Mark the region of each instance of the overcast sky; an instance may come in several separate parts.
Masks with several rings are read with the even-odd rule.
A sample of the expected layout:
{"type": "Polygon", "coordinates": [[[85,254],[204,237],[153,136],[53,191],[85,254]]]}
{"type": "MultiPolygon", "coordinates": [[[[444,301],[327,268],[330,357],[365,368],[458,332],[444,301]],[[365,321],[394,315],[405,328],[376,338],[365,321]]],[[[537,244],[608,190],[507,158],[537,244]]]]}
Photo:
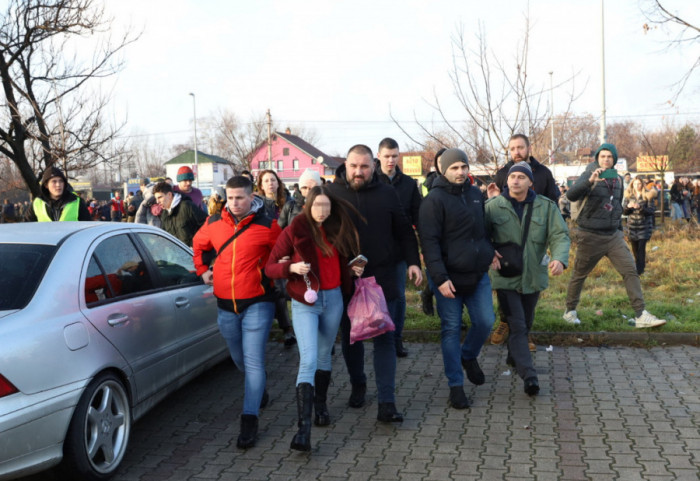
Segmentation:
{"type": "MultiPolygon", "coordinates": [[[[474,36],[481,23],[490,49],[505,66],[512,64],[518,42],[522,40],[528,2],[523,0],[388,1],[378,0],[329,1],[325,0],[292,1],[120,0],[106,3],[118,26],[129,24],[144,34],[124,52],[125,67],[112,87],[117,118],[128,114],[128,133],[150,134],[162,144],[186,143],[191,137],[193,110],[191,91],[196,94],[197,117],[201,119],[221,109],[229,109],[245,120],[269,110],[280,125],[294,124],[314,127],[320,136],[316,146],[330,154],[343,154],[351,144],[365,143],[374,148],[383,137],[392,136],[405,145],[407,140],[390,120],[390,112],[412,130],[411,118],[430,120],[434,115],[425,102],[435,91],[453,118],[461,118],[450,84],[452,39],[462,24],[471,46],[478,47],[474,36]]],[[[658,30],[645,34],[642,27],[646,21],[640,8],[647,0],[607,0],[605,7],[605,42],[607,115],[610,122],[627,118],[646,123],[661,121],[663,115],[681,123],[700,120],[698,75],[674,108],[667,105],[672,85],[698,57],[698,49],[663,51],[668,34],[658,30]]],[[[575,86],[586,89],[575,105],[575,111],[601,114],[601,9],[599,0],[530,0],[529,5],[530,28],[529,85],[549,87],[549,71],[553,71],[555,85],[579,71],[575,86]]],[[[667,0],[668,6],[700,25],[698,0],[667,0]]],[[[562,108],[567,94],[563,88],[555,91],[554,107],[562,108]]]]}

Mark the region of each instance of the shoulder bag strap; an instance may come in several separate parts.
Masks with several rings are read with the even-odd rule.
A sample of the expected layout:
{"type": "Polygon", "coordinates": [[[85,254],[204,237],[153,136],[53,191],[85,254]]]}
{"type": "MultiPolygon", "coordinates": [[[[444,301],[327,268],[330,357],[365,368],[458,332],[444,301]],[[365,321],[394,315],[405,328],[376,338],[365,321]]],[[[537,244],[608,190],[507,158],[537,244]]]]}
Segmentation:
{"type": "Polygon", "coordinates": [[[525,217],[525,228],[523,232],[521,244],[522,249],[524,250],[529,231],[531,216],[532,218],[532,211],[534,208],[534,201],[530,205],[525,217]]]}
{"type": "Polygon", "coordinates": [[[217,252],[217,256],[241,234],[249,227],[253,224],[252,220],[251,222],[245,225],[232,236],[219,248],[217,252]]]}

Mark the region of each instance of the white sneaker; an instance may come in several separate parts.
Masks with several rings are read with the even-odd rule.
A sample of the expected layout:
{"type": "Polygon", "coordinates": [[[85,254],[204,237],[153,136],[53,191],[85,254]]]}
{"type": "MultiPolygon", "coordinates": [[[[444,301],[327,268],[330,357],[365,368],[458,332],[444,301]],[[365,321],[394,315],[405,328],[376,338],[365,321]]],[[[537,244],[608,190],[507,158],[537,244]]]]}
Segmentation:
{"type": "Polygon", "coordinates": [[[665,324],[667,320],[659,319],[657,317],[645,310],[640,316],[635,319],[635,328],[650,328],[660,326],[665,324]]]}
{"type": "Polygon", "coordinates": [[[563,318],[566,322],[572,324],[577,325],[581,323],[580,319],[578,318],[577,313],[575,310],[571,310],[564,313],[563,318]]]}

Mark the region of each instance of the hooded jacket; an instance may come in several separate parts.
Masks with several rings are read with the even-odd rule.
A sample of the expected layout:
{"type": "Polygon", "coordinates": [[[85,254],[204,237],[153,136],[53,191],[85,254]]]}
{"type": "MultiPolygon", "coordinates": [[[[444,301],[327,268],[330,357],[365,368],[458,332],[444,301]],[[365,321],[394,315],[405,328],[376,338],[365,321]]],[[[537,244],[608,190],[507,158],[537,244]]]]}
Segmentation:
{"type": "MultiPolygon", "coordinates": [[[[318,291],[320,283],[320,271],[317,247],[312,235],[308,220],[305,215],[296,216],[288,228],[284,229],[278,238],[266,265],[265,272],[272,279],[287,279],[286,289],[290,296],[297,301],[308,305],[312,305],[303,298],[307,288],[306,283],[303,276],[289,272],[291,264],[299,262],[305,262],[310,264],[310,272],[307,276],[313,289],[318,291]],[[279,262],[282,257],[290,256],[290,260],[279,262]]],[[[341,290],[344,296],[350,296],[352,289],[352,283],[349,268],[347,267],[348,259],[338,252],[340,267],[340,276],[341,290]]]]}
{"type": "Polygon", "coordinates": [[[622,215],[623,179],[619,176],[615,179],[605,179],[592,183],[589,179],[593,171],[599,168],[598,156],[601,150],[610,150],[616,162],[617,158],[617,152],[612,144],[602,144],[596,152],[594,161],[589,164],[581,175],[565,194],[569,200],[573,202],[581,200],[588,195],[588,199],[579,214],[577,224],[581,230],[605,235],[611,235],[622,228],[621,219],[622,215]]]}
{"type": "Polygon", "coordinates": [[[494,249],[487,237],[484,219],[484,201],[480,189],[467,182],[463,184],[453,184],[440,174],[433,183],[431,191],[421,204],[419,220],[419,231],[423,256],[428,274],[437,288],[449,279],[457,286],[461,279],[470,277],[478,281],[488,270],[494,255],[494,249]]]}
{"type": "MultiPolygon", "coordinates": [[[[561,193],[550,169],[537,161],[534,157],[530,156],[529,160],[529,164],[531,168],[534,180],[532,189],[538,194],[543,195],[557,203],[561,193]]],[[[510,169],[516,163],[511,159],[505,166],[498,170],[494,181],[502,192],[507,186],[508,173],[510,169]]]]}
{"type": "Polygon", "coordinates": [[[263,271],[271,251],[281,230],[276,222],[265,214],[262,200],[254,196],[250,212],[237,223],[227,207],[223,209],[220,216],[212,216],[195,235],[193,240],[194,262],[197,274],[201,276],[209,267],[202,261],[202,253],[215,248],[218,253],[213,269],[214,285],[214,294],[217,298],[219,308],[240,314],[252,304],[265,301],[272,302],[275,298],[273,283],[265,275],[263,271]],[[251,225],[221,252],[219,250],[237,231],[249,224],[251,225]]]}
{"type": "Polygon", "coordinates": [[[387,300],[392,300],[398,297],[396,273],[396,258],[405,259],[408,265],[420,265],[416,236],[403,210],[397,193],[392,187],[379,181],[376,170],[369,182],[358,190],[354,190],[347,181],[345,165],[341,165],[337,170],[334,182],[329,186],[333,194],[351,203],[364,218],[366,223],[351,213],[359,235],[361,252],[368,260],[363,277],[374,276],[381,287],[387,300]],[[400,249],[400,255],[395,252],[396,248],[400,249]]]}
{"type": "MultiPolygon", "coordinates": [[[[533,208],[526,244],[523,253],[523,275],[508,278],[501,276],[498,270],[490,270],[490,276],[493,289],[514,290],[524,295],[542,291],[548,287],[548,262],[545,256],[549,249],[552,260],[558,260],[567,268],[570,248],[570,240],[567,226],[556,204],[549,199],[530,190],[524,202],[527,209],[533,208]]],[[[519,218],[507,188],[500,195],[487,201],[485,205],[486,226],[490,238],[495,245],[510,242],[521,244],[524,227],[525,214],[519,218]]]]}
{"type": "Polygon", "coordinates": [[[170,209],[164,209],[161,214],[161,221],[163,229],[179,239],[188,246],[192,246],[192,240],[195,234],[203,224],[207,217],[203,211],[194,205],[189,197],[184,194],[174,193],[173,200],[170,209]]]}
{"type": "Polygon", "coordinates": [[[26,214],[26,220],[30,222],[34,222],[42,220],[61,221],[91,221],[92,218],[85,202],[76,194],[72,192],[72,188],[61,170],[52,166],[45,171],[41,180],[41,195],[30,204],[26,214]],[[46,184],[52,177],[60,177],[64,182],[64,187],[63,192],[60,198],[55,200],[52,198],[46,184]],[[63,211],[68,208],[73,212],[77,212],[77,216],[71,215],[67,218],[63,211]],[[36,211],[39,209],[44,209],[43,214],[36,211]]]}

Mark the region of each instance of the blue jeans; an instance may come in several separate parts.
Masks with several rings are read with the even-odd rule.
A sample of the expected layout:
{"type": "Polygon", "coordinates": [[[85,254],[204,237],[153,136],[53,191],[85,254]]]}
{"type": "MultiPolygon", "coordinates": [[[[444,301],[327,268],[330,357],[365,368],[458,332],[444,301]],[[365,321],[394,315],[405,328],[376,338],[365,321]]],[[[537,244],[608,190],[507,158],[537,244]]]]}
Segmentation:
{"type": "Polygon", "coordinates": [[[402,340],[402,332],[404,327],[406,310],[406,299],[405,294],[407,278],[407,263],[403,261],[398,262],[396,267],[397,271],[397,288],[399,292],[395,314],[392,318],[396,328],[394,335],[396,340],[402,340]]]}
{"type": "Polygon", "coordinates": [[[343,311],[343,302],[340,288],[329,290],[322,290],[318,292],[318,298],[313,307],[292,299],[292,320],[299,350],[300,361],[297,379],[297,385],[301,383],[309,383],[313,385],[316,370],[331,371],[332,358],[331,353],[337,334],[343,311]]]}
{"type": "MultiPolygon", "coordinates": [[[[374,349],[373,360],[377,390],[377,399],[379,403],[395,403],[395,397],[396,349],[394,331],[390,331],[373,338],[374,349]]],[[[363,341],[358,341],[351,345],[349,344],[350,336],[350,321],[347,315],[348,310],[344,309],[341,321],[341,328],[342,350],[344,358],[352,384],[366,384],[366,377],[364,370],[364,348],[363,341]]],[[[395,318],[397,299],[387,301],[387,307],[392,320],[395,318]]]]}
{"type": "Polygon", "coordinates": [[[684,214],[682,206],[678,203],[672,202],[671,205],[671,219],[673,220],[682,219],[684,218],[684,214]]]}
{"type": "Polygon", "coordinates": [[[259,409],[266,383],[265,360],[265,346],[269,335],[274,313],[274,302],[260,302],[251,305],[240,314],[218,308],[218,323],[219,329],[228,346],[232,358],[238,369],[245,373],[245,382],[243,414],[258,415],[259,409]]]}
{"type": "Polygon", "coordinates": [[[441,321],[441,343],[445,373],[450,387],[464,385],[464,375],[461,363],[461,358],[468,360],[475,359],[479,354],[490,332],[495,321],[491,285],[488,273],[485,273],[477,285],[476,289],[470,295],[457,296],[453,299],[446,298],[442,295],[429,277],[429,284],[436,298],[437,311],[441,321]],[[471,326],[460,349],[460,342],[463,305],[467,306],[471,322],[471,326]]]}

